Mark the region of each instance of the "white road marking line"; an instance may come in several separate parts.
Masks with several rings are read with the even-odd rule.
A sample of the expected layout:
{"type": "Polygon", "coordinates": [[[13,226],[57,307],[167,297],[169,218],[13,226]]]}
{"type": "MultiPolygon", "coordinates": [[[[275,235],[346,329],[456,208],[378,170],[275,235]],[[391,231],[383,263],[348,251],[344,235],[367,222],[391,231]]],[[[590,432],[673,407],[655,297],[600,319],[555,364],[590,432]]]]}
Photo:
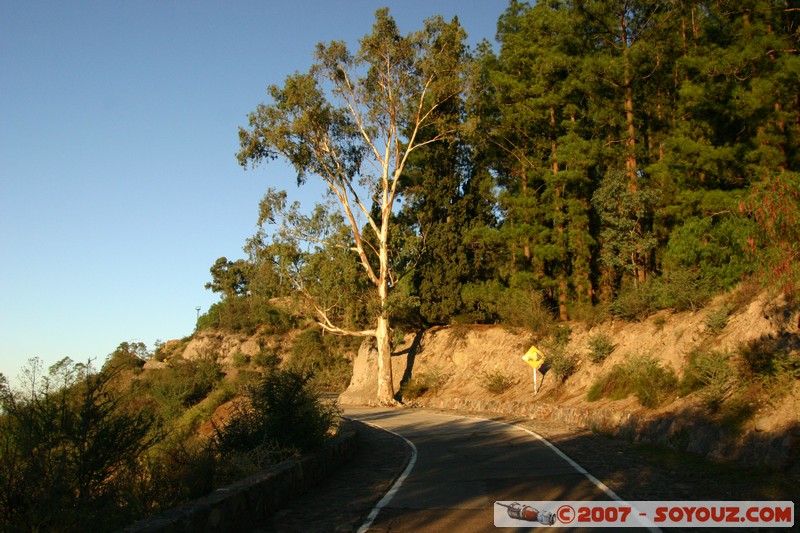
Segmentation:
{"type": "MultiPolygon", "coordinates": [[[[477,420],[498,424],[522,430],[544,444],[556,454],[567,462],[571,467],[584,476],[599,489],[613,500],[631,505],[630,503],[618,496],[615,492],[545,438],[532,430],[521,426],[484,418],[460,415],[448,415],[444,416],[454,416],[466,419],[477,420]]],[[[385,428],[356,418],[351,418],[390,433],[401,438],[410,445],[412,451],[410,461],[403,472],[384,496],[371,511],[366,520],[358,529],[356,533],[366,533],[382,509],[388,504],[398,491],[400,487],[415,465],[417,457],[417,449],[413,442],[401,435],[385,428]]],[[[646,527],[650,532],[662,532],[658,527],[646,527]]]]}
{"type": "Polygon", "coordinates": [[[364,533],[369,529],[381,510],[388,504],[398,491],[405,480],[411,472],[417,460],[417,449],[414,443],[399,434],[387,429],[365,421],[352,418],[352,420],[356,420],[378,429],[402,438],[411,447],[411,456],[409,462],[404,470],[384,496],[375,506],[367,517],[365,521],[358,529],[356,533],[364,533]]]}

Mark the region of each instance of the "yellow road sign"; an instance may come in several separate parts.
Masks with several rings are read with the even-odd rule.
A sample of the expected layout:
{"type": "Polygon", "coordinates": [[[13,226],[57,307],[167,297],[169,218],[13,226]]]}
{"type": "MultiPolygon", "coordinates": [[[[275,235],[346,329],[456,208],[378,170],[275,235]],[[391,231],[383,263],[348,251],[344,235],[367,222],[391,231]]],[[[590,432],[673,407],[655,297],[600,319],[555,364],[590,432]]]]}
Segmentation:
{"type": "Polygon", "coordinates": [[[525,362],[535,369],[539,369],[544,362],[545,358],[543,353],[535,346],[531,346],[530,348],[522,358],[525,362]]]}

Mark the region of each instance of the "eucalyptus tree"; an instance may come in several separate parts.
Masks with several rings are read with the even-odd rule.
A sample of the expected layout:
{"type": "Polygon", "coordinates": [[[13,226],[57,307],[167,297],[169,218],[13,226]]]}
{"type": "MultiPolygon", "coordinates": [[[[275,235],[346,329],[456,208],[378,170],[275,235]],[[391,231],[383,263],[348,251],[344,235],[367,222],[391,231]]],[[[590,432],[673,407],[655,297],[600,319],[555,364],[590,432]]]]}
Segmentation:
{"type": "MultiPolygon", "coordinates": [[[[260,105],[249,117],[249,128],[240,128],[239,163],[248,168],[282,157],[295,168],[298,186],[312,178],[321,179],[337,203],[352,238],[347,247],[356,257],[375,294],[376,308],[371,326],[363,329],[350,329],[336,323],[323,306],[311,298],[320,326],[331,333],[375,338],[378,354],[377,398],[379,402],[393,403],[394,390],[390,359],[391,353],[389,294],[399,275],[392,268],[394,247],[390,237],[395,207],[400,194],[399,181],[411,154],[421,147],[450,137],[454,134],[448,122],[439,120],[438,109],[461,92],[463,62],[450,60],[450,40],[439,37],[459,27],[457,19],[447,24],[440,16],[427,20],[423,30],[402,36],[387,8],[377,10],[372,32],[361,39],[358,51],[352,53],[343,42],[320,43],[316,48],[315,61],[308,72],[288,76],[283,86],[268,87],[272,102],[260,105]],[[432,130],[431,134],[420,137],[423,128],[432,130]]],[[[303,239],[302,227],[292,228],[292,220],[282,218],[280,210],[270,210],[268,201],[266,214],[303,239]]],[[[306,283],[296,276],[293,281],[301,291],[306,283]]]]}

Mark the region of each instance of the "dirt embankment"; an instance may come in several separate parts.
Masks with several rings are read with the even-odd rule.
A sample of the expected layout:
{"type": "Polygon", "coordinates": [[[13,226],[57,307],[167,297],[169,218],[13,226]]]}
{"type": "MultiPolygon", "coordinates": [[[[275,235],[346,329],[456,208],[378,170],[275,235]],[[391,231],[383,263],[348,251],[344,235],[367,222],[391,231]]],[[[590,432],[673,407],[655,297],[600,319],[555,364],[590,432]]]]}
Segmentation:
{"type": "MultiPolygon", "coordinates": [[[[544,366],[545,374],[539,374],[539,391],[535,395],[532,369],[520,358],[533,343],[547,351],[547,340],[532,338],[529,334],[496,326],[458,326],[439,328],[408,336],[392,358],[395,390],[409,380],[423,378],[434,384],[429,391],[411,401],[411,405],[489,412],[562,421],[579,427],[590,428],[634,440],[660,444],[714,458],[800,468],[800,381],[795,379],[753,401],[746,421],[733,425],[724,422],[695,392],[680,397],[678,389],[657,409],[645,409],[633,395],[621,400],[586,401],[588,388],[616,365],[638,355],[654,357],[681,376],[692,371],[688,356],[695,350],[726,352],[732,359],[748,343],[780,338],[789,343],[792,358],[800,358],[800,332],[798,328],[798,310],[780,297],[771,299],[765,292],[745,302],[740,293],[721,296],[699,311],[675,313],[661,312],[641,322],[610,320],[591,326],[581,323],[568,323],[571,332],[563,353],[576,357],[576,369],[563,384],[544,366]],[[599,364],[590,361],[589,339],[603,333],[614,345],[613,352],[599,364]],[[489,375],[509,377],[510,385],[503,392],[489,392],[486,386],[489,375]],[[727,319],[721,326],[718,319],[723,309],[727,319]]],[[[343,403],[368,404],[375,401],[376,353],[365,344],[356,358],[351,386],[339,397],[343,403]]]]}

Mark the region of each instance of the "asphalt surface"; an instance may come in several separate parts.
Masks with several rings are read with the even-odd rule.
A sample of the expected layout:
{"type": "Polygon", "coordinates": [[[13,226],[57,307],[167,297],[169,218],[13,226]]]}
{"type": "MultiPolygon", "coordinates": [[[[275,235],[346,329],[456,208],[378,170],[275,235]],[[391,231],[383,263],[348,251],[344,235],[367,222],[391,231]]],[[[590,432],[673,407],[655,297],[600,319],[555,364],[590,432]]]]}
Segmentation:
{"type": "Polygon", "coordinates": [[[372,522],[369,516],[360,531],[379,532],[399,532],[440,531],[475,532],[494,531],[495,502],[573,500],[588,501],[617,499],[614,493],[543,441],[524,429],[499,422],[477,418],[415,410],[362,408],[352,407],[344,411],[348,417],[388,430],[410,441],[416,449],[413,465],[406,477],[401,477],[396,492],[378,511],[372,522]]]}
{"type": "MultiPolygon", "coordinates": [[[[356,457],[307,495],[298,499],[251,533],[295,533],[439,531],[499,531],[493,526],[494,501],[609,500],[616,494],[625,500],[798,500],[798,482],[793,475],[732,465],[714,465],[699,457],[659,450],[554,423],[527,419],[509,420],[520,428],[489,420],[473,418],[473,414],[404,409],[384,409],[343,406],[345,414],[359,427],[359,447],[356,457]],[[543,435],[561,451],[562,455],[525,429],[543,435]],[[581,464],[577,468],[563,454],[581,464]],[[390,490],[396,490],[387,501],[385,495],[390,490]]],[[[533,529],[502,529],[501,531],[533,531],[533,529]]],[[[703,528],[702,533],[720,529],[703,528]]],[[[691,531],[686,529],[671,529],[667,531],[691,531]]]]}

